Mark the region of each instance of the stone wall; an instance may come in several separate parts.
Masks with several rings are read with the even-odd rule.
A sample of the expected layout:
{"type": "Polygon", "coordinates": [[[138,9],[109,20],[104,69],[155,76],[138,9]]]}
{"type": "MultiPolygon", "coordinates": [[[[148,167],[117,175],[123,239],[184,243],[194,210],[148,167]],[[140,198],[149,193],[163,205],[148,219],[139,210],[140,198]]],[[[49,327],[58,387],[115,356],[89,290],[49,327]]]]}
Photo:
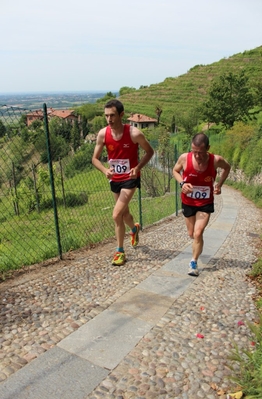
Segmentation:
{"type": "Polygon", "coordinates": [[[231,169],[228,179],[238,182],[244,182],[249,184],[262,185],[262,173],[259,174],[250,179],[251,178],[246,177],[243,171],[239,169],[233,170],[231,169]]]}

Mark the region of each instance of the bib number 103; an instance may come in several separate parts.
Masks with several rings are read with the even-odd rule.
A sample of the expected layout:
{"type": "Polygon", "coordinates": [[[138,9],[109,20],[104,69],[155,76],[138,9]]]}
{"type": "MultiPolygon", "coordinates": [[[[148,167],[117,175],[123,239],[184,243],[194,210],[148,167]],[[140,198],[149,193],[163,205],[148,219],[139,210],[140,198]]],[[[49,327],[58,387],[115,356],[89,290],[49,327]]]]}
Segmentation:
{"type": "Polygon", "coordinates": [[[201,199],[205,199],[210,198],[210,191],[211,193],[210,187],[204,186],[194,186],[193,190],[192,192],[187,194],[188,197],[201,200],[201,199]]]}

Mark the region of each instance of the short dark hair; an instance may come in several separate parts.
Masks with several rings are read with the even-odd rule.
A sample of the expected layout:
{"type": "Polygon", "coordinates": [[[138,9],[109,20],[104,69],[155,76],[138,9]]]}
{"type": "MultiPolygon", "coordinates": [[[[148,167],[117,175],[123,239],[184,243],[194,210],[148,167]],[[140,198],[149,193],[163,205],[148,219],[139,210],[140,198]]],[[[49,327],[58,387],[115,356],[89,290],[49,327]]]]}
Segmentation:
{"type": "Polygon", "coordinates": [[[113,100],[109,100],[105,105],[104,108],[110,108],[115,107],[119,115],[124,111],[124,107],[122,103],[119,100],[115,99],[111,99],[113,100]]]}
{"type": "Polygon", "coordinates": [[[197,147],[202,146],[200,145],[205,144],[205,147],[208,148],[209,146],[209,138],[206,134],[202,133],[198,133],[194,135],[192,139],[192,144],[193,144],[197,147]]]}

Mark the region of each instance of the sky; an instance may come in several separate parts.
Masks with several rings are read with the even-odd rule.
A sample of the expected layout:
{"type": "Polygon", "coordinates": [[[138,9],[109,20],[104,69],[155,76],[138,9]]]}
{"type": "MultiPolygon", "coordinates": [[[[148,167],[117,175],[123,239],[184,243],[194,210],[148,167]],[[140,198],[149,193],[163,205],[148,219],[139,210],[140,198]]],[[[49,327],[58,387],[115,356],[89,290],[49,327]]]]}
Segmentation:
{"type": "Polygon", "coordinates": [[[137,88],[162,82],[168,77],[180,76],[196,65],[207,65],[238,53],[253,49],[262,45],[262,0],[82,0],[22,0],[1,0],[0,9],[1,20],[0,29],[0,93],[61,92],[110,91],[114,92],[125,86],[137,88]]]}

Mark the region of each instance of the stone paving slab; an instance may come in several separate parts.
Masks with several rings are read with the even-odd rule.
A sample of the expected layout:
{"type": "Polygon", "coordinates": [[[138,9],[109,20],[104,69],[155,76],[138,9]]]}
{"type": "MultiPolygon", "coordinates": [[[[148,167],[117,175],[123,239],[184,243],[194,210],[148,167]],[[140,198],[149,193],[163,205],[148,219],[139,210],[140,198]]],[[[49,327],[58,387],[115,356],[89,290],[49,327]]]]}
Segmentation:
{"type": "Polygon", "coordinates": [[[158,322],[161,317],[165,314],[167,310],[173,303],[173,299],[167,297],[163,295],[159,295],[155,293],[147,291],[141,289],[140,283],[138,287],[129,291],[125,294],[120,297],[115,303],[110,306],[110,309],[130,316],[145,321],[153,326],[158,322]]]}
{"type": "Polygon", "coordinates": [[[82,358],[74,355],[58,347],[54,347],[30,363],[25,367],[19,370],[0,385],[0,399],[82,399],[91,392],[98,384],[98,383],[108,375],[108,370],[97,366],[82,358]]]}
{"type": "Polygon", "coordinates": [[[122,359],[153,326],[153,323],[146,323],[145,321],[108,309],[103,312],[58,343],[59,347],[85,359],[99,366],[109,370],[115,368],[122,359]]]}
{"type": "Polygon", "coordinates": [[[137,286],[137,288],[153,292],[159,296],[154,300],[159,301],[160,296],[166,296],[172,298],[176,298],[183,293],[186,287],[193,281],[192,277],[188,276],[186,277],[182,275],[182,276],[177,273],[170,276],[168,276],[164,273],[165,272],[161,273],[162,268],[161,270],[153,274],[146,279],[137,286]]]}

